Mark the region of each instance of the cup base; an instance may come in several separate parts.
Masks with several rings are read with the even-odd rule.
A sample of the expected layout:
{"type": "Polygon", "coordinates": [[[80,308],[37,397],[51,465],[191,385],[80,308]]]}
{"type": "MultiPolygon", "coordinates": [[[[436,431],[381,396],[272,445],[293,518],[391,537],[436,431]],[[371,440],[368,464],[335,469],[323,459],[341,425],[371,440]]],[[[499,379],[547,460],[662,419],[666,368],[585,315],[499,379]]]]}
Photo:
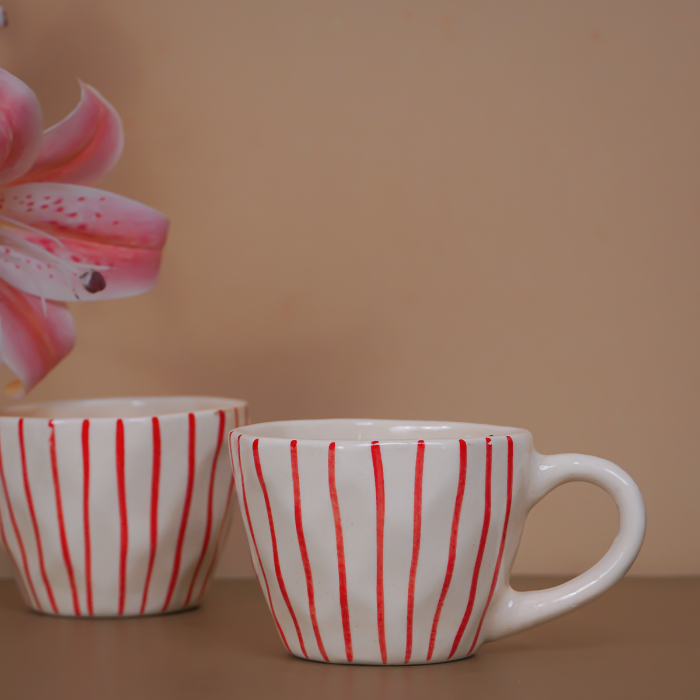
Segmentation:
{"type": "Polygon", "coordinates": [[[316,658],[306,657],[292,653],[291,656],[306,661],[328,665],[360,666],[399,667],[417,666],[443,664],[451,663],[472,658],[476,655],[478,648],[468,656],[463,656],[453,657],[449,659],[412,660],[407,663],[402,662],[390,663],[383,663],[380,661],[371,660],[353,661],[349,662],[345,659],[330,660],[328,661],[322,658],[316,658]]]}
{"type": "Polygon", "coordinates": [[[26,608],[31,612],[45,617],[71,619],[102,619],[109,620],[132,619],[172,615],[186,612],[194,610],[200,607],[201,603],[196,603],[186,607],[163,611],[139,613],[129,613],[120,615],[116,614],[83,614],[79,615],[68,613],[54,613],[50,611],[39,610],[32,607],[26,608]]]}

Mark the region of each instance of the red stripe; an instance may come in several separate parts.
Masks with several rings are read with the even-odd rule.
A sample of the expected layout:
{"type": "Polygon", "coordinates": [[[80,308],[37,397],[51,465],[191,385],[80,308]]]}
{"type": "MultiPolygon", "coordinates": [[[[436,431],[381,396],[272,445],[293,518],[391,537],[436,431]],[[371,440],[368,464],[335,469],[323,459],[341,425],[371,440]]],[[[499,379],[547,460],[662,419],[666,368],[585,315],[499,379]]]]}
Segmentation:
{"type": "Polygon", "coordinates": [[[51,419],[48,424],[50,429],[49,441],[51,464],[53,480],[60,539],[63,557],[70,584],[75,615],[80,616],[81,614],[75,578],[66,532],[62,501],[58,468],[55,435],[55,426],[51,419]]]}
{"type": "Polygon", "coordinates": [[[119,601],[118,614],[123,616],[125,603],[128,547],[128,517],[126,499],[125,468],[125,445],[123,420],[119,419],[116,426],[116,464],[120,525],[120,550],[119,573],[119,601]]]}
{"type": "Polygon", "coordinates": [[[503,556],[511,508],[512,496],[513,474],[513,441],[511,437],[507,435],[508,448],[507,499],[502,535],[500,546],[489,595],[471,646],[467,654],[468,657],[473,651],[477,643],[483,622],[494,594],[503,556]]]}
{"type": "Polygon", "coordinates": [[[172,574],[168,590],[162,610],[164,612],[168,609],[173,595],[178,578],[185,536],[187,527],[193,492],[195,471],[195,447],[196,425],[195,415],[189,412],[188,463],[188,474],[187,487],[174,559],[172,574]]]}
{"type": "MultiPolygon", "coordinates": [[[[229,449],[231,460],[232,470],[230,473],[231,477],[230,481],[225,505],[217,534],[212,556],[205,575],[197,598],[199,602],[204,594],[218,558],[218,554],[223,535],[229,518],[230,512],[229,508],[234,486],[234,473],[235,469],[232,451],[229,440],[229,449]]],[[[233,409],[236,413],[236,427],[238,427],[237,409],[233,409]]],[[[239,457],[240,455],[240,446],[239,448],[239,457]]]]}
{"type": "Polygon", "coordinates": [[[147,572],[140,611],[140,614],[144,614],[146,606],[157,549],[158,537],[158,514],[161,462],[161,436],[159,418],[155,416],[152,419],[152,436],[153,450],[151,496],[150,517],[150,545],[149,560],[147,572]]]}
{"type": "Polygon", "coordinates": [[[490,438],[486,438],[486,461],[485,484],[485,496],[484,517],[479,547],[472,577],[470,593],[468,604],[463,618],[452,646],[448,659],[450,659],[455,653],[470,619],[474,604],[478,584],[479,576],[490,525],[491,505],[491,483],[492,461],[492,444],[490,438]]]}
{"type": "Polygon", "coordinates": [[[346,656],[348,663],[352,662],[353,658],[352,638],[351,633],[347,592],[346,569],[343,532],[336,485],[335,466],[335,441],[329,445],[328,460],[329,490],[333,513],[335,529],[339,579],[339,592],[346,656]]]}
{"type": "Polygon", "coordinates": [[[458,485],[452,522],[447,567],[444,582],[436,609],[430,636],[427,660],[431,660],[434,650],[438,626],[444,602],[452,581],[456,557],[456,550],[461,513],[465,489],[467,468],[467,448],[465,440],[459,440],[460,454],[460,459],[458,485]]]}
{"type": "Polygon", "coordinates": [[[218,554],[222,537],[229,515],[229,507],[234,487],[234,479],[232,474],[227,494],[226,503],[221,521],[214,548],[214,551],[198,595],[198,601],[201,599],[207,587],[210,578],[213,572],[214,567],[218,559],[218,554]]]}
{"type": "Polygon", "coordinates": [[[35,511],[28,474],[26,456],[24,437],[23,424],[24,419],[20,418],[18,425],[19,440],[22,466],[23,480],[28,507],[34,531],[41,574],[50,603],[52,609],[55,614],[59,614],[56,604],[52,588],[46,572],[41,538],[35,511]]]}
{"type": "Polygon", "coordinates": [[[204,538],[201,553],[193,574],[184,605],[184,608],[188,606],[192,597],[194,587],[200,570],[208,550],[210,541],[213,517],[213,501],[216,470],[218,459],[224,436],[225,419],[225,415],[223,411],[219,409],[219,426],[217,444],[214,455],[212,465],[209,486],[207,512],[207,517],[204,538]]]}
{"type": "MultiPolygon", "coordinates": [[[[214,547],[214,551],[198,595],[198,601],[202,598],[207,586],[218,558],[218,554],[223,534],[230,515],[229,507],[234,487],[234,477],[232,471],[225,505],[214,547]]],[[[252,562],[252,554],[251,559],[252,562]]]]}
{"type": "Polygon", "coordinates": [[[82,432],[81,436],[83,461],[83,524],[84,534],[86,594],[88,615],[93,615],[92,577],[91,554],[91,542],[90,523],[89,504],[90,482],[90,463],[89,430],[90,424],[89,420],[85,419],[82,425],[82,432]]]}
{"type": "Polygon", "coordinates": [[[32,603],[27,590],[23,579],[21,575],[14,556],[9,547],[4,526],[2,511],[0,507],[0,538],[9,558],[15,572],[15,578],[18,583],[22,597],[27,605],[31,606],[32,603]]]}
{"type": "Polygon", "coordinates": [[[420,549],[422,521],[422,495],[425,442],[420,439],[417,444],[417,449],[415,469],[414,499],[413,534],[413,547],[408,590],[407,619],[407,635],[405,663],[409,663],[412,654],[415,587],[416,575],[420,549]]]}
{"type": "Polygon", "coordinates": [[[239,427],[239,409],[236,407],[234,407],[235,422],[235,426],[236,428],[239,427]]]}
{"type": "Polygon", "coordinates": [[[261,467],[258,448],[258,438],[253,442],[253,452],[255,467],[265,502],[270,530],[273,553],[274,565],[279,588],[294,624],[303,655],[308,658],[299,624],[290,601],[283,578],[280,565],[275,531],[274,524],[270,502],[261,467]]]}
{"type": "MultiPolygon", "coordinates": [[[[242,466],[240,446],[241,435],[239,435],[237,442],[238,462],[242,496],[250,535],[256,555],[260,571],[264,580],[268,603],[280,636],[287,650],[291,653],[291,650],[287,641],[276,614],[271,596],[267,577],[260,556],[252,524],[248,506],[242,466]]],[[[231,450],[232,464],[233,462],[233,454],[231,450]]]]}
{"type": "Polygon", "coordinates": [[[23,566],[24,573],[35,605],[38,610],[44,612],[38,598],[29,569],[26,551],[20,533],[9,496],[6,481],[1,451],[0,448],[0,476],[2,481],[3,489],[14,533],[20,550],[23,566]]]}
{"type": "Polygon", "coordinates": [[[377,620],[380,651],[383,665],[387,663],[387,657],[385,631],[384,578],[383,578],[385,501],[383,466],[379,442],[374,441],[371,446],[374,474],[376,502],[376,554],[377,558],[376,575],[377,620]]]}
{"type": "Polygon", "coordinates": [[[312,573],[303,529],[299,473],[298,466],[297,441],[293,440],[290,444],[291,463],[293,483],[295,522],[298,541],[305,574],[311,621],[319,650],[324,660],[329,661],[324,647],[317,620],[314,590],[312,573]]]}

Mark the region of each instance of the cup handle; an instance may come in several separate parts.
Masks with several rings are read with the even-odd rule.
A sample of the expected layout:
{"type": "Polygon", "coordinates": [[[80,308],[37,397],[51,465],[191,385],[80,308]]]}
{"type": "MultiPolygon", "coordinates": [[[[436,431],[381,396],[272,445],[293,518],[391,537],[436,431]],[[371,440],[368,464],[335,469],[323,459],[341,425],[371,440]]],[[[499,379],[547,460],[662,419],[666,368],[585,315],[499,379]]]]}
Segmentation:
{"type": "Polygon", "coordinates": [[[573,610],[603,594],[621,579],[630,568],[641,547],[645,531],[645,509],[641,492],[629,475],[612,462],[591,456],[577,454],[543,455],[535,454],[528,493],[528,511],[547,494],[559,485],[574,481],[590,482],[605,490],[615,500],[619,513],[619,531],[607,553],[590,569],[570,581],[552,588],[525,592],[514,591],[507,582],[497,592],[484,623],[484,641],[492,641],[548,621],[573,610]]]}

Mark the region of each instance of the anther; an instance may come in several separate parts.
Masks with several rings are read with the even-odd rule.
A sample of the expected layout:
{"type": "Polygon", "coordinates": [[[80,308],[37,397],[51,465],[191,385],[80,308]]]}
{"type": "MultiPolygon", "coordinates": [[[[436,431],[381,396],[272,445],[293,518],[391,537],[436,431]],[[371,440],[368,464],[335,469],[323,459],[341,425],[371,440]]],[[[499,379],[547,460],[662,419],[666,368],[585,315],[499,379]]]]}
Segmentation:
{"type": "Polygon", "coordinates": [[[106,281],[103,276],[99,271],[91,270],[80,275],[79,278],[84,287],[89,293],[94,294],[103,290],[106,288],[106,281]]]}

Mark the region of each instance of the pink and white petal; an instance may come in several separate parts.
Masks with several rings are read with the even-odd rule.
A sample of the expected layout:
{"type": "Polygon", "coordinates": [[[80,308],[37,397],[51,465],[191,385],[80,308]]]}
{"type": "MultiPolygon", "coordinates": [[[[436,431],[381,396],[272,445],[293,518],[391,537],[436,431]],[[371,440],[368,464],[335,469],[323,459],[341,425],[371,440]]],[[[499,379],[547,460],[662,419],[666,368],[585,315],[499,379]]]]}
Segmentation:
{"type": "Polygon", "coordinates": [[[40,106],[35,94],[25,83],[1,68],[0,70],[0,185],[15,180],[24,174],[32,165],[39,151],[41,140],[42,118],[40,106]]]}
{"type": "Polygon", "coordinates": [[[117,162],[122,152],[124,140],[121,120],[115,109],[93,88],[81,82],[81,98],[79,104],[65,119],[45,131],[39,152],[31,169],[22,176],[18,182],[31,182],[36,181],[87,184],[97,180],[108,172],[117,162]]]}
{"type": "Polygon", "coordinates": [[[76,237],[92,241],[133,247],[157,249],[162,248],[166,240],[169,223],[168,219],[158,211],[136,201],[103,190],[77,185],[35,182],[0,189],[0,215],[60,237],[76,237]]]}
{"type": "Polygon", "coordinates": [[[133,248],[100,244],[75,239],[64,241],[72,261],[78,261],[83,266],[88,266],[100,275],[104,281],[104,288],[99,291],[90,293],[82,284],[78,291],[78,296],[81,301],[90,301],[122,298],[142,294],[152,289],[157,283],[162,254],[161,250],[133,248]]]}
{"type": "Polygon", "coordinates": [[[26,293],[57,301],[90,301],[120,298],[137,295],[150,290],[157,281],[161,258],[161,249],[141,248],[122,246],[76,238],[57,239],[4,225],[0,229],[0,279],[26,293]]]}
{"type": "Polygon", "coordinates": [[[21,397],[35,385],[70,352],[74,345],[76,333],[72,317],[64,304],[48,301],[43,305],[41,299],[23,293],[0,280],[0,323],[2,330],[2,358],[19,379],[21,386],[15,383],[8,385],[6,391],[16,397],[21,397]]]}

